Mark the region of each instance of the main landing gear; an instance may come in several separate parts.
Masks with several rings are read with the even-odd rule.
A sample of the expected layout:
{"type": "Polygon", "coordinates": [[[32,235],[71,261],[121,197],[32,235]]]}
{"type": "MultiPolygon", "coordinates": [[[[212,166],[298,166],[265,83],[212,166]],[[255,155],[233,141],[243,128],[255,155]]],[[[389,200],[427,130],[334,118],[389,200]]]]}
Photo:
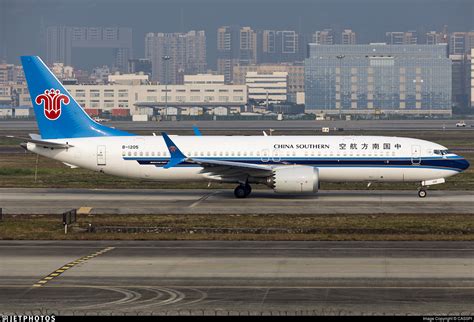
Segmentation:
{"type": "Polygon", "coordinates": [[[246,198],[251,192],[251,186],[248,184],[241,184],[235,188],[234,193],[235,197],[238,198],[246,198]]]}

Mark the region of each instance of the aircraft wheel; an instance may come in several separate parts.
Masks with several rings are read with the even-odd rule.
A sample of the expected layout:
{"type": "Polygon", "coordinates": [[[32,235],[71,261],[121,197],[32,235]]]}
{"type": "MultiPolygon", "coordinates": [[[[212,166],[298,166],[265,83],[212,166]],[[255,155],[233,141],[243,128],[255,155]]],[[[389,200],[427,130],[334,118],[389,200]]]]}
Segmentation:
{"type": "Polygon", "coordinates": [[[426,190],[422,189],[421,188],[418,192],[418,196],[421,198],[425,198],[427,194],[426,190]]]}
{"type": "Polygon", "coordinates": [[[236,198],[245,198],[248,194],[246,193],[247,191],[244,185],[240,185],[236,187],[234,191],[234,194],[236,198]]]}
{"type": "Polygon", "coordinates": [[[251,195],[250,194],[252,190],[251,186],[248,184],[246,184],[244,188],[245,190],[245,196],[251,195]]]}

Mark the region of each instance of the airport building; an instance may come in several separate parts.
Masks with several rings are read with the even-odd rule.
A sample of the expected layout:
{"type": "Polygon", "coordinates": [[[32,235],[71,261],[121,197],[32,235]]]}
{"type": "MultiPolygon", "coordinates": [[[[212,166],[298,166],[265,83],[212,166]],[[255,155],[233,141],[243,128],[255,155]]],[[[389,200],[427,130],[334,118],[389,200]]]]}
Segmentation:
{"type": "Polygon", "coordinates": [[[449,57],[452,63],[452,101],[453,107],[461,107],[463,108],[469,106],[470,88],[470,60],[469,55],[451,54],[449,57]]]}
{"type": "MultiPolygon", "coordinates": [[[[103,85],[66,85],[67,89],[86,110],[92,115],[107,111],[113,116],[126,116],[136,114],[141,114],[141,110],[145,107],[156,109],[167,107],[175,109],[189,107],[225,107],[230,108],[244,106],[247,102],[247,87],[243,85],[231,85],[208,83],[195,83],[185,78],[190,83],[183,85],[149,85],[143,79],[143,75],[131,75],[130,79],[126,81],[126,75],[109,75],[111,84],[103,85]]],[[[209,82],[213,80],[216,75],[209,75],[209,82]]],[[[200,75],[201,80],[206,79],[205,75],[200,75]]]]}
{"type": "Polygon", "coordinates": [[[452,66],[447,54],[447,44],[429,45],[391,45],[381,44],[359,45],[325,45],[309,44],[309,56],[305,61],[305,100],[307,112],[335,114],[353,114],[366,115],[383,113],[388,114],[408,114],[451,115],[451,97],[452,93],[451,78],[452,66]]]}
{"type": "Polygon", "coordinates": [[[287,73],[287,100],[291,102],[297,102],[298,92],[300,96],[304,94],[304,63],[286,63],[284,64],[264,64],[241,66],[235,66],[233,70],[233,76],[234,84],[246,84],[246,75],[250,72],[256,72],[260,74],[270,74],[278,72],[283,72],[287,73]]]}
{"type": "Polygon", "coordinates": [[[287,82],[288,72],[276,72],[264,74],[256,72],[247,72],[246,77],[246,83],[248,90],[248,98],[258,102],[266,102],[267,104],[287,101],[287,82]]]}
{"type": "Polygon", "coordinates": [[[184,78],[184,84],[187,85],[200,85],[205,84],[209,85],[210,84],[223,85],[225,84],[225,80],[224,75],[204,74],[199,74],[195,75],[185,75],[184,78]]]}

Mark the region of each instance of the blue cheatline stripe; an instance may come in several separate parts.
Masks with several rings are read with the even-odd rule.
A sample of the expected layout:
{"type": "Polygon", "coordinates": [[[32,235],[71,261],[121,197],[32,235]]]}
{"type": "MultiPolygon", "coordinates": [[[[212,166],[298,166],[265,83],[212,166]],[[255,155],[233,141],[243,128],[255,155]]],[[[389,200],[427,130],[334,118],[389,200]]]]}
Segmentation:
{"type": "MultiPolygon", "coordinates": [[[[364,168],[370,167],[383,168],[423,168],[430,169],[447,170],[460,172],[462,170],[455,160],[450,159],[426,158],[421,160],[420,164],[412,164],[412,159],[408,158],[404,159],[398,158],[391,159],[387,158],[383,159],[347,159],[341,158],[337,159],[325,158],[315,158],[311,159],[307,158],[292,159],[290,160],[286,158],[278,162],[270,160],[264,163],[261,159],[237,158],[208,158],[203,159],[228,161],[229,160],[236,161],[236,159],[242,163],[263,164],[274,165],[290,163],[292,164],[305,165],[317,167],[327,167],[340,168],[344,167],[357,168],[357,167],[364,168]]],[[[169,158],[163,157],[158,157],[154,158],[146,157],[139,158],[133,157],[124,157],[125,160],[136,161],[141,165],[154,165],[157,167],[162,167],[168,162],[169,158]]],[[[176,166],[183,167],[201,167],[192,163],[184,162],[176,166]]]]}

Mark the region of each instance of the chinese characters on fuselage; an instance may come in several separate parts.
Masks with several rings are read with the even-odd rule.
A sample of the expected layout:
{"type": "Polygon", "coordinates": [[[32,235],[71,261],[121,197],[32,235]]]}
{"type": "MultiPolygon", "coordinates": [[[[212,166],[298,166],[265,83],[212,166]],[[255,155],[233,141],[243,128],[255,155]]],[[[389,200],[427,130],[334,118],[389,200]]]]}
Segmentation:
{"type": "MultiPolygon", "coordinates": [[[[338,147],[339,150],[370,150],[368,149],[375,150],[394,150],[392,149],[400,150],[402,146],[398,143],[395,144],[389,143],[340,143],[339,142],[338,147]]],[[[276,149],[329,149],[332,147],[328,144],[274,144],[273,148],[276,149]]]]}

